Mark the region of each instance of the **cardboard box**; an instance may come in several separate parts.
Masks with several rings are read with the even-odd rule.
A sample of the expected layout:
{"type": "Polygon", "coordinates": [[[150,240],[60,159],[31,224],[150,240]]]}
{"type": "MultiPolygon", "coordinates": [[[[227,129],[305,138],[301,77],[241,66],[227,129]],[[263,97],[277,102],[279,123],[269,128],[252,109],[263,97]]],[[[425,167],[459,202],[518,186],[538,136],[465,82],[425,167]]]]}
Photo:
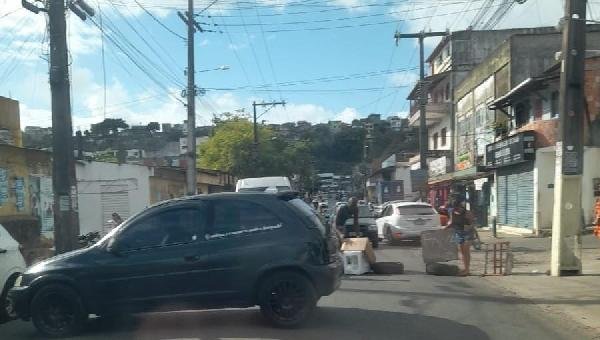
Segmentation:
{"type": "Polygon", "coordinates": [[[446,229],[442,230],[424,231],[421,235],[422,255],[425,263],[444,262],[458,259],[458,249],[457,244],[453,242],[453,233],[452,229],[446,229]]]}
{"type": "Polygon", "coordinates": [[[341,252],[348,251],[362,251],[365,256],[370,264],[376,263],[376,258],[368,238],[348,238],[343,241],[341,248],[341,252]]]}

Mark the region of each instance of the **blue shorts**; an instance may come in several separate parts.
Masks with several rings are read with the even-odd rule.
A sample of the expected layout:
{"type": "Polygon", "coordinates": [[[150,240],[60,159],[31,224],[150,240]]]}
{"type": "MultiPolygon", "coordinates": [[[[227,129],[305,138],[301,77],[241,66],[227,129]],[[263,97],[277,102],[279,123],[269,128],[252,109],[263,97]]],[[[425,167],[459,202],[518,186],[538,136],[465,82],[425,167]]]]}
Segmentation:
{"type": "Polygon", "coordinates": [[[467,241],[472,241],[474,238],[474,234],[472,230],[455,230],[454,233],[453,238],[453,242],[459,244],[463,244],[467,241]]]}

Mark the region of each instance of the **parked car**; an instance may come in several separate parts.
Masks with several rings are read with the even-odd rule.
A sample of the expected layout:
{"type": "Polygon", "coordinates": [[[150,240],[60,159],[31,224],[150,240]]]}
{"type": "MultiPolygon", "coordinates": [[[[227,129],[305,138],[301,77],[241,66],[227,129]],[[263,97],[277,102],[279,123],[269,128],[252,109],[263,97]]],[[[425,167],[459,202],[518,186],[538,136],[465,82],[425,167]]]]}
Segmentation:
{"type": "Polygon", "coordinates": [[[382,217],[376,219],[379,236],[385,238],[391,243],[402,240],[420,240],[422,231],[440,229],[440,217],[430,204],[419,202],[394,202],[386,205],[382,213],[382,217]]]}
{"type": "Polygon", "coordinates": [[[353,226],[353,218],[348,219],[345,223],[345,237],[368,237],[371,242],[373,248],[377,248],[379,243],[379,238],[376,223],[372,213],[368,205],[358,205],[359,219],[360,235],[354,235],[353,226]]]}
{"type": "Polygon", "coordinates": [[[57,256],[29,268],[17,281],[8,294],[20,319],[31,319],[39,331],[46,336],[68,336],[82,329],[89,314],[109,317],[123,313],[172,310],[260,306],[262,313],[272,324],[282,327],[292,327],[300,324],[308,318],[320,297],[329,295],[339,287],[343,269],[337,249],[330,247],[327,231],[313,210],[292,192],[278,194],[256,193],[222,193],[169,200],[153,206],[135,215],[113,230],[93,246],[57,256]]]}
{"type": "Polygon", "coordinates": [[[291,191],[292,187],[291,183],[288,177],[281,176],[277,177],[269,177],[251,178],[239,179],[236,184],[236,192],[244,192],[248,191],[261,192],[271,192],[273,193],[287,191],[291,191]]]}
{"type": "Polygon", "coordinates": [[[7,231],[0,223],[0,284],[2,284],[2,289],[0,297],[0,303],[2,308],[0,310],[0,323],[3,323],[15,317],[11,304],[9,304],[7,297],[8,292],[13,286],[19,275],[25,271],[26,266],[25,261],[21,253],[19,244],[7,231]]]}

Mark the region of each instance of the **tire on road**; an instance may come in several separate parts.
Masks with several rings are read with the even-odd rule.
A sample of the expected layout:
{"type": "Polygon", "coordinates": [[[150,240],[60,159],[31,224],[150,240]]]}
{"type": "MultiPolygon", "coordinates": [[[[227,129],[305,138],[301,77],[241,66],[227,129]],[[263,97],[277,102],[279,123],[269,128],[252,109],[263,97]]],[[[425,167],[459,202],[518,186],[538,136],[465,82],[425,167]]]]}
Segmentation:
{"type": "Polygon", "coordinates": [[[7,281],[4,287],[0,296],[0,324],[7,322],[15,318],[10,308],[7,296],[9,291],[13,287],[18,275],[12,275],[7,281]]]}
{"type": "Polygon", "coordinates": [[[426,266],[426,273],[431,275],[442,276],[456,276],[459,272],[459,267],[456,265],[441,263],[427,263],[426,266]]]}
{"type": "Polygon", "coordinates": [[[65,337],[75,335],[83,329],[88,317],[87,313],[80,297],[76,291],[66,285],[60,284],[50,284],[39,289],[34,296],[31,303],[31,314],[32,320],[39,332],[48,337],[65,337]]]}
{"type": "Polygon", "coordinates": [[[282,328],[293,328],[302,325],[310,316],[315,309],[318,298],[316,291],[311,281],[302,274],[290,271],[283,271],[273,273],[261,281],[258,290],[258,303],[264,317],[274,326],[282,328]]]}
{"type": "Polygon", "coordinates": [[[404,267],[403,263],[399,262],[377,262],[373,264],[372,263],[371,267],[374,273],[377,274],[403,274],[404,272],[404,267]]]}

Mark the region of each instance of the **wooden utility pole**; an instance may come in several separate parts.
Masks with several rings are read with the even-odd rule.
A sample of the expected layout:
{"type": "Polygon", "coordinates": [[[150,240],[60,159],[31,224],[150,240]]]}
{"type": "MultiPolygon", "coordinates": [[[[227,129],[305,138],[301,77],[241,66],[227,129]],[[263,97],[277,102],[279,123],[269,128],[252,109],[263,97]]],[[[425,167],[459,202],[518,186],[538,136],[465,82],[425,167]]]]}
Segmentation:
{"type": "Polygon", "coordinates": [[[559,140],[556,145],[556,159],[552,239],[551,270],[552,276],[580,274],[582,266],[581,259],[582,201],[581,203],[583,163],[584,114],[585,106],[584,85],[586,42],[586,0],[566,0],[562,43],[559,108],[560,122],[559,140]]]}
{"type": "MultiPolygon", "coordinates": [[[[77,249],[77,237],[79,233],[79,226],[77,202],[77,182],[76,178],[73,134],[70,101],[69,61],[66,31],[66,24],[65,13],[67,9],[64,0],[48,0],[45,7],[38,7],[36,3],[22,0],[22,7],[33,13],[47,12],[50,50],[49,66],[49,81],[51,93],[52,128],[52,168],[54,200],[53,204],[55,249],[57,254],[77,249]]],[[[68,8],[82,20],[86,20],[88,16],[93,16],[95,11],[83,0],[69,1],[68,8]]]]}
{"type": "MultiPolygon", "coordinates": [[[[418,33],[403,34],[396,32],[394,36],[397,44],[400,39],[407,38],[417,38],[419,43],[420,67],[419,96],[419,137],[420,159],[420,168],[425,181],[424,186],[426,187],[428,179],[428,170],[427,157],[429,145],[428,144],[428,130],[426,120],[426,107],[428,99],[428,85],[425,78],[424,39],[428,37],[448,36],[448,32],[426,32],[422,31],[418,33]]],[[[424,199],[425,193],[421,189],[421,198],[424,199]]]]}
{"type": "Polygon", "coordinates": [[[76,240],[79,233],[79,225],[77,207],[77,185],[75,169],[71,109],[70,104],[71,100],[70,93],[68,51],[66,33],[65,4],[64,0],[49,0],[48,5],[48,20],[50,51],[50,57],[49,80],[51,92],[53,163],[54,213],[55,245],[56,253],[63,253],[76,248],[76,240]]]}

